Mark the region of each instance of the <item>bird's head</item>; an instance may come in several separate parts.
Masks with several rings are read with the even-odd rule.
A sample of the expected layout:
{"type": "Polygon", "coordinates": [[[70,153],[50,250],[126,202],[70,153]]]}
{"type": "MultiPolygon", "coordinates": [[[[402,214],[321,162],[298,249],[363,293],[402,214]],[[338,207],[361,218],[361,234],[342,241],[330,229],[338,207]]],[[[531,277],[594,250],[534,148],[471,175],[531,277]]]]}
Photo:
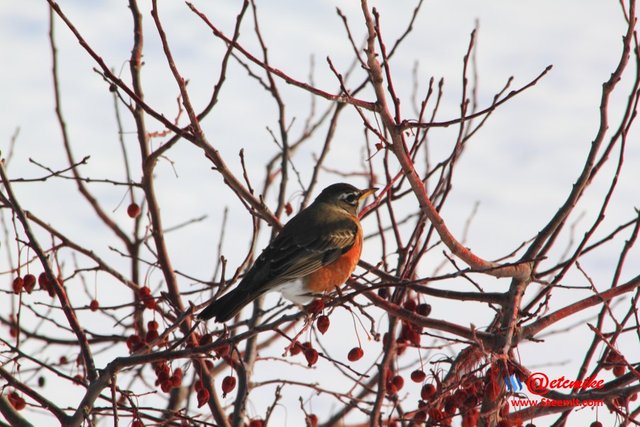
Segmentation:
{"type": "Polygon", "coordinates": [[[378,188],[359,189],[347,183],[336,183],[325,188],[317,197],[315,201],[316,202],[328,203],[355,215],[359,205],[366,197],[375,192],[378,188]]]}

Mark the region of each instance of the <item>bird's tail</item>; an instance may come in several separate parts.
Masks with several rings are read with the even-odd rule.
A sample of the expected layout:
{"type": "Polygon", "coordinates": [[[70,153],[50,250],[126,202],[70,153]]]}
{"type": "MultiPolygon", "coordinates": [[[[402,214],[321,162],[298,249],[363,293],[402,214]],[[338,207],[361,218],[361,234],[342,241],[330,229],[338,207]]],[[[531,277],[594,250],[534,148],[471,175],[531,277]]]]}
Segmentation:
{"type": "Polygon", "coordinates": [[[198,317],[203,320],[207,320],[215,317],[217,322],[225,322],[233,317],[246,305],[254,299],[250,293],[236,288],[214,301],[201,312],[199,313],[198,317]]]}

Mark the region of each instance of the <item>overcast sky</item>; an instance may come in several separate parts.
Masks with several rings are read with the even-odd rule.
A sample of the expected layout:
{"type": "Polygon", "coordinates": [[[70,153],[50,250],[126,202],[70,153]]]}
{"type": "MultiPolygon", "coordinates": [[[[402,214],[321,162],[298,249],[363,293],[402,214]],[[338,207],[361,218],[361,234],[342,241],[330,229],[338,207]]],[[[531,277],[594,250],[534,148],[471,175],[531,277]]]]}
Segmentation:
{"type": "MultiPolygon", "coordinates": [[[[511,0],[426,1],[411,33],[391,63],[406,117],[411,117],[412,70],[418,63],[419,91],[424,94],[429,78],[445,79],[445,93],[438,120],[455,118],[459,110],[462,63],[472,29],[479,23],[477,43],[478,97],[480,106],[486,106],[512,75],[514,88],[524,85],[552,64],[554,69],[534,87],[505,104],[476,136],[459,163],[452,193],[442,214],[450,229],[458,236],[476,201],[481,203],[466,244],[484,258],[493,259],[509,253],[543,227],[571,189],[598,128],[598,103],[602,86],[618,62],[625,25],[618,1],[572,0],[515,1],[511,0]]],[[[29,158],[57,170],[67,166],[54,111],[46,2],[27,1],[7,3],[0,9],[0,149],[3,157],[17,127],[20,131],[9,168],[12,177],[36,177],[44,174],[29,158]]],[[[336,94],[338,86],[325,58],[329,56],[340,71],[347,71],[353,55],[335,8],[339,6],[348,18],[357,42],[365,35],[358,1],[280,1],[258,2],[260,24],[269,49],[271,65],[307,82],[313,57],[315,85],[336,94]]],[[[198,150],[184,143],[171,153],[171,162],[162,160],[156,174],[165,223],[170,226],[204,214],[208,219],[169,238],[175,268],[202,279],[209,279],[224,206],[237,213],[241,206],[198,150]]],[[[89,164],[81,169],[87,177],[124,179],[111,96],[104,81],[92,69],[95,64],[58,19],[56,25],[63,108],[77,159],[90,154],[89,164]]],[[[241,173],[238,151],[244,148],[250,177],[261,187],[265,161],[278,151],[267,129],[277,129],[275,103],[242,68],[232,61],[219,107],[202,123],[210,141],[222,153],[235,173],[241,173]]],[[[207,103],[224,46],[182,2],[161,2],[160,13],[179,68],[186,78],[197,110],[207,103]]],[[[71,182],[49,182],[45,184],[15,185],[23,206],[99,252],[117,265],[125,262],[107,248],[115,240],[97,221],[88,206],[76,195],[71,182]]],[[[120,1],[61,0],[60,5],[94,49],[125,79],[132,41],[130,10],[120,1]]],[[[176,116],[178,91],[164,59],[147,9],[144,10],[145,44],[143,79],[147,102],[170,118],[176,116]]],[[[574,374],[581,359],[571,357],[576,347],[580,356],[587,342],[578,335],[553,337],[543,344],[520,346],[523,364],[552,363],[541,368],[550,374],[574,374]]],[[[640,151],[635,132],[630,136],[624,171],[601,233],[634,216],[640,178],[640,151]]],[[[362,126],[357,114],[350,110],[340,124],[329,163],[336,170],[349,171],[360,168],[362,126]]],[[[412,1],[372,2],[380,10],[384,37],[392,41],[403,32],[415,5],[412,1]]],[[[247,215],[230,216],[224,255],[236,266],[246,250],[251,230],[247,215]]],[[[310,107],[308,94],[281,82],[293,137],[300,133],[310,107]]],[[[229,35],[240,1],[195,1],[196,6],[229,35]]],[[[607,169],[586,194],[582,207],[585,228],[592,222],[612,173],[607,169]]],[[[127,191],[113,186],[95,184],[93,188],[106,208],[124,225],[128,220],[120,203],[127,191]]],[[[322,132],[293,159],[305,182],[309,181],[314,157],[322,148],[322,132]]],[[[607,287],[616,252],[594,256],[586,267],[597,282],[607,287]]],[[[434,318],[448,318],[454,312],[481,326],[489,322],[488,312],[466,313],[458,305],[434,305],[434,318]]],[[[274,414],[292,426],[299,425],[296,397],[274,414]]],[[[429,144],[449,148],[456,129],[433,130],[429,144]]],[[[259,52],[247,18],[241,42],[254,53],[259,52]]],[[[135,150],[134,126],[123,109],[126,142],[135,150]]],[[[623,93],[612,98],[613,126],[625,102],[623,93]]],[[[573,419],[583,424],[594,419],[587,409],[573,419]]],[[[321,186],[340,179],[326,172],[320,177],[321,186]]],[[[330,412],[331,402],[319,401],[313,410],[330,412]]],[[[249,412],[262,413],[267,402],[256,402],[249,412]]],[[[379,253],[365,249],[363,259],[376,259],[379,253]]],[[[5,253],[0,254],[0,272],[7,272],[5,253]]],[[[293,181],[288,188],[293,201],[299,188],[293,181]]],[[[507,281],[498,282],[495,290],[506,290],[507,281]]],[[[163,128],[149,120],[149,131],[163,128]]],[[[433,266],[425,264],[420,271],[427,275],[433,266]]],[[[358,69],[352,81],[359,82],[363,74],[358,69]]],[[[317,108],[324,111],[328,104],[319,100],[317,108]]],[[[635,275],[640,253],[635,250],[635,275]]],[[[108,288],[100,294],[110,299],[108,288]]],[[[0,302],[4,314],[8,303],[0,302]]],[[[372,99],[369,91],[361,97],[372,99]]]]}

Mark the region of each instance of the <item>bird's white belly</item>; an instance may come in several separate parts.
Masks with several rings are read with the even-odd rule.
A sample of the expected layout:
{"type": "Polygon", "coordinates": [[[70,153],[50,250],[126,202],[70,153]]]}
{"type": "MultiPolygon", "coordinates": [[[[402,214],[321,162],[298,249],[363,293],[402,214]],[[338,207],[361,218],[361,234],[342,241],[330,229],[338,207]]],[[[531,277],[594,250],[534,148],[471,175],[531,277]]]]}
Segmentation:
{"type": "Polygon", "coordinates": [[[288,282],[283,283],[273,288],[273,290],[281,292],[283,296],[291,301],[296,304],[303,305],[307,304],[318,296],[311,294],[304,288],[302,279],[296,279],[296,280],[288,282]]]}

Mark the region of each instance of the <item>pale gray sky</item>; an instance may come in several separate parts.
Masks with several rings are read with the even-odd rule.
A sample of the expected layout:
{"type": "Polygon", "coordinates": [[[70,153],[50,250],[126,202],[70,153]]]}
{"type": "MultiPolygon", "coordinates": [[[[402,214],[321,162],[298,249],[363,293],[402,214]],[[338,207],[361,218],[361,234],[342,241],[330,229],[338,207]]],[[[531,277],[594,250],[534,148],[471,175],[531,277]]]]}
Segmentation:
{"type": "MultiPolygon", "coordinates": [[[[491,259],[503,256],[531,237],[546,223],[570,190],[597,130],[599,91],[618,61],[625,24],[617,1],[581,1],[435,0],[426,2],[412,32],[391,64],[405,115],[411,117],[412,68],[418,60],[421,94],[430,77],[445,78],[445,93],[438,120],[455,118],[458,114],[463,56],[476,20],[479,24],[477,51],[480,108],[488,105],[510,76],[514,76],[513,88],[524,85],[552,63],[554,68],[539,84],[501,107],[472,141],[458,167],[453,191],[442,214],[453,233],[459,236],[475,202],[481,202],[466,244],[483,257],[491,259]]],[[[28,1],[6,3],[0,10],[0,111],[0,148],[3,156],[16,127],[21,129],[9,170],[13,177],[40,177],[43,171],[27,161],[30,157],[56,170],[67,164],[53,110],[47,3],[28,1]]],[[[338,85],[325,60],[328,55],[342,72],[351,64],[352,52],[335,9],[339,7],[346,13],[357,41],[364,35],[359,1],[315,2],[259,1],[260,24],[269,49],[271,64],[298,79],[307,81],[311,56],[315,61],[314,80],[319,87],[335,94],[338,85]]],[[[224,205],[236,212],[241,207],[197,149],[183,143],[156,171],[165,224],[172,225],[206,213],[209,219],[168,237],[175,268],[208,280],[224,205]]],[[[111,96],[101,78],[91,69],[96,66],[58,19],[56,25],[63,107],[77,159],[91,154],[90,164],[81,169],[86,176],[123,179],[111,96]]],[[[264,161],[278,151],[266,128],[277,128],[275,103],[233,60],[219,106],[203,123],[209,138],[239,176],[241,172],[238,151],[244,147],[250,177],[261,186],[264,161]]],[[[217,76],[219,59],[224,46],[182,2],[162,2],[160,11],[179,69],[190,81],[191,99],[199,109],[206,103],[217,76]]],[[[23,205],[79,241],[92,247],[116,266],[127,263],[107,248],[116,240],[99,224],[86,204],[76,195],[72,182],[50,182],[39,185],[15,185],[23,205]]],[[[62,1],[60,5],[94,49],[119,73],[128,78],[127,62],[131,47],[131,16],[123,2],[62,1]]],[[[145,46],[143,78],[147,102],[168,117],[175,116],[178,91],[164,59],[149,13],[145,8],[145,46]]],[[[550,375],[575,374],[588,335],[586,325],[576,329],[576,334],[555,336],[542,343],[521,345],[520,352],[524,364],[551,363],[541,368],[550,375]]],[[[640,150],[633,132],[624,171],[601,233],[634,216],[640,178],[640,150]]],[[[340,124],[330,161],[335,169],[353,170],[353,160],[361,158],[362,134],[361,119],[350,109],[340,124]]],[[[390,42],[402,32],[415,5],[405,1],[371,3],[381,10],[383,34],[390,42]]],[[[224,254],[235,267],[244,253],[251,229],[247,216],[230,215],[224,254]]],[[[280,82],[294,138],[300,131],[309,108],[309,94],[280,82]]],[[[468,305],[434,302],[433,317],[485,325],[493,316],[486,309],[475,312],[468,305]]],[[[229,35],[240,1],[194,2],[229,35]]],[[[583,198],[584,227],[592,222],[612,173],[607,169],[583,198]]],[[[585,267],[598,284],[608,285],[616,253],[595,255],[585,267]]],[[[292,159],[307,183],[313,158],[322,146],[322,132],[292,159]]],[[[273,416],[290,426],[300,425],[297,393],[289,393],[273,416]]],[[[126,192],[117,186],[95,185],[94,190],[108,211],[115,210],[126,192]]],[[[434,129],[430,142],[435,153],[448,151],[458,129],[434,129]]],[[[347,384],[342,377],[327,378],[322,368],[299,371],[310,381],[323,380],[323,387],[339,389],[347,384]]],[[[355,338],[332,329],[325,342],[339,354],[355,338]]],[[[265,388],[263,402],[258,391],[248,412],[262,415],[274,392],[265,388]]],[[[248,16],[241,43],[257,54],[258,49],[248,16]]],[[[310,407],[322,415],[330,412],[334,402],[323,397],[314,399],[310,407]]],[[[101,299],[118,301],[104,279],[97,287],[101,299]]],[[[611,109],[614,125],[626,98],[614,95],[611,109]]],[[[506,290],[507,280],[485,279],[485,289],[506,290]]],[[[572,420],[582,425],[595,419],[591,410],[583,410],[572,420]]],[[[102,363],[127,350],[123,347],[98,357],[102,363]]],[[[124,204],[114,215],[121,224],[127,224],[124,204]]],[[[80,390],[68,391],[69,406],[76,405],[80,390]]],[[[135,152],[135,134],[128,133],[124,138],[135,152]]],[[[369,247],[362,258],[377,259],[378,253],[369,247]]],[[[320,184],[332,183],[338,178],[324,173],[320,184]]],[[[122,108],[127,133],[135,128],[122,108]]],[[[7,271],[5,253],[1,253],[0,272],[7,271]]],[[[419,271],[427,275],[433,267],[427,262],[419,271]]],[[[583,285],[581,276],[569,276],[567,280],[583,285]]],[[[560,292],[551,307],[563,305],[560,292]]],[[[150,280],[159,282],[162,276],[156,270],[150,280]]],[[[607,410],[600,410],[600,419],[610,419],[607,410]]],[[[149,119],[150,131],[162,128],[149,119]]],[[[363,74],[359,69],[352,81],[361,81],[363,74]]],[[[291,197],[299,189],[291,182],[291,197]]],[[[2,302],[0,308],[6,314],[8,303],[2,302]]],[[[328,105],[318,99],[319,111],[328,105]]],[[[371,100],[370,91],[361,96],[371,100]]]]}

